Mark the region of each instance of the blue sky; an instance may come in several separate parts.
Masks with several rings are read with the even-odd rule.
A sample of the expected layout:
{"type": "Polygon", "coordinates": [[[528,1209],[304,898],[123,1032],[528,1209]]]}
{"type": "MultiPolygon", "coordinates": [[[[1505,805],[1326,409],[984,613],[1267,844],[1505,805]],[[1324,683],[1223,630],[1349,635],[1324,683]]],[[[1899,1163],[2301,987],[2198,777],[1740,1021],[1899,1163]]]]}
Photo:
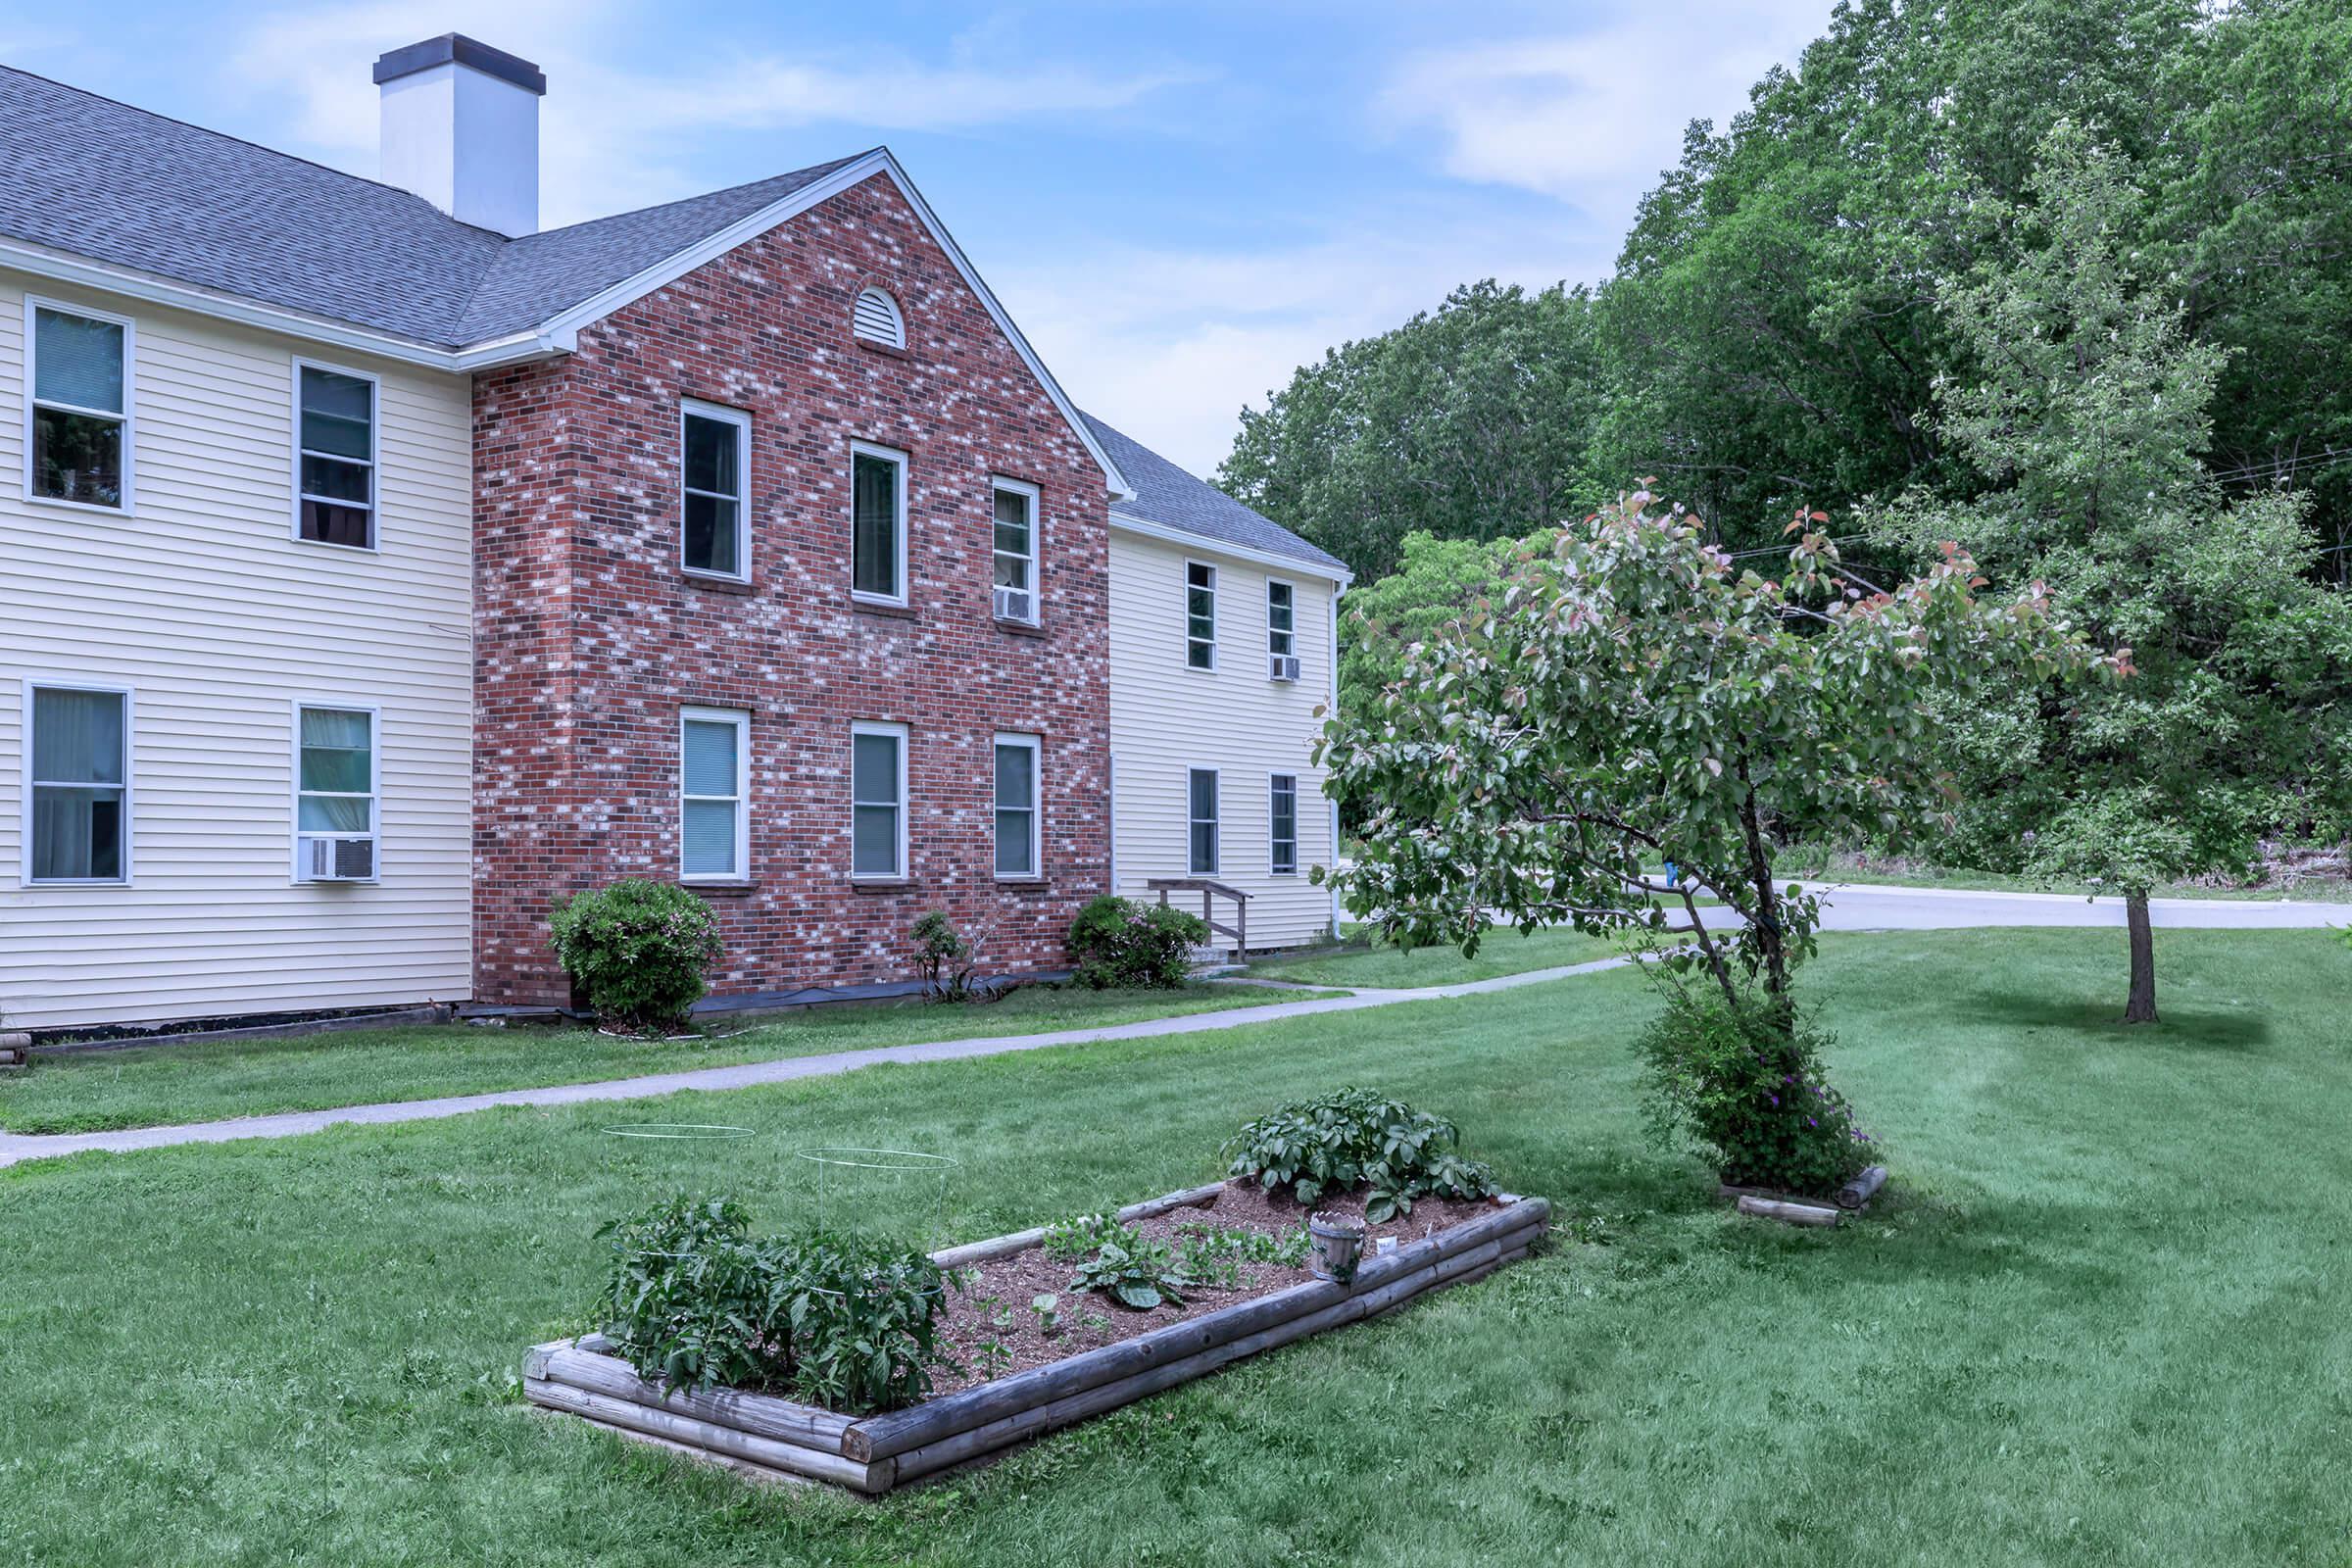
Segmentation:
{"type": "Polygon", "coordinates": [[[1764,69],[1789,61],[1828,23],[1830,0],[1608,0],[1568,4],[1228,3],[678,5],[623,0],[499,0],[192,7],[164,0],[124,0],[77,9],[0,0],[0,60],[141,106],[372,176],[377,104],[368,67],[382,50],[455,28],[538,62],[551,78],[543,109],[543,220],[551,226],[759,177],[888,142],[1077,402],[1196,471],[1208,472],[1228,448],[1238,414],[1326,348],[1434,307],[1453,284],[1490,275],[1534,284],[1605,276],[1638,196],[1676,156],[1688,119],[1728,119],[1764,69]]]}

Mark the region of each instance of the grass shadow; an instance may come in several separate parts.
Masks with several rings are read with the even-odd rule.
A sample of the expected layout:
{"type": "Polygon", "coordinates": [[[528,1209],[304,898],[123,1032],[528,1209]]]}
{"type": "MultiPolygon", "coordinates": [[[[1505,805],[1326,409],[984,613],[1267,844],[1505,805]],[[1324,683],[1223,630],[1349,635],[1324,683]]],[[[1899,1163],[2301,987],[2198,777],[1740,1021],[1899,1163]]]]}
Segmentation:
{"type": "Polygon", "coordinates": [[[2246,1050],[2267,1045],[2272,1041],[2272,1023],[2267,1016],[2250,1010],[2167,1006],[2159,1000],[2159,1022],[2153,1026],[2123,1024],[2120,1003],[2092,1003],[2046,995],[2007,994],[1984,991],[1970,1000],[1976,1014],[1985,1022],[2023,1028],[2048,1028],[2150,1045],[2199,1049],[2246,1050]]]}

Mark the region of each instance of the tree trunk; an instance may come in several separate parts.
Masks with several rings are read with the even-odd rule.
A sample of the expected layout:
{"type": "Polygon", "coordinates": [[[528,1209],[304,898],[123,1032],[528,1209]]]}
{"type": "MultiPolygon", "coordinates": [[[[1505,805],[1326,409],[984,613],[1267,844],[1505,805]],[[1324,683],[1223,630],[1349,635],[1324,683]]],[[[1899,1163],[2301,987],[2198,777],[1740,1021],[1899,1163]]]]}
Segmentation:
{"type": "Polygon", "coordinates": [[[2124,1023],[2132,1024],[2157,1022],[2151,926],[2147,891],[2135,890],[2126,894],[2131,962],[2130,994],[2124,1023]]]}

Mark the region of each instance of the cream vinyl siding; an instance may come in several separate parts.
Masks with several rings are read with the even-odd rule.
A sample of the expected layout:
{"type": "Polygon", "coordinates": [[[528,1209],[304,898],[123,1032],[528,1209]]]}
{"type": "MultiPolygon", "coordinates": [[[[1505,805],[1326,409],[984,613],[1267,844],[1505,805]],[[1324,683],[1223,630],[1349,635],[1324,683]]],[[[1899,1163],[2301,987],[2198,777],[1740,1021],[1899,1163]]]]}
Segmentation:
{"type": "Polygon", "coordinates": [[[34,1027],[463,999],[470,993],[470,392],[466,378],[309,348],[290,339],[0,273],[0,1014],[34,1027]],[[24,293],[135,318],[136,512],[126,518],[23,500],[24,293]],[[130,886],[26,887],[24,786],[26,680],[134,687],[130,886]],[[380,880],[369,885],[297,885],[292,876],[294,715],[296,701],[379,709],[380,880]],[[293,539],[293,362],[299,357],[378,376],[378,549],[372,553],[293,539]]]}
{"type": "MultiPolygon", "coordinates": [[[[1196,548],[1137,534],[1113,523],[1110,537],[1111,734],[1114,758],[1115,891],[1138,900],[1155,900],[1147,879],[1188,875],[1188,773],[1195,767],[1219,771],[1220,881],[1250,893],[1249,933],[1252,949],[1298,946],[1329,937],[1332,906],[1329,891],[1310,882],[1308,870],[1332,861],[1332,813],[1308,753],[1321,723],[1313,711],[1330,694],[1334,583],[1301,566],[1277,568],[1220,553],[1205,543],[1196,548]],[[1216,567],[1216,668],[1204,671],[1186,666],[1186,563],[1200,562],[1216,567]],[[1270,575],[1294,584],[1295,652],[1301,662],[1300,679],[1288,685],[1267,680],[1266,583],[1270,575]],[[1298,777],[1298,873],[1279,877],[1270,872],[1271,778],[1279,772],[1298,777]]],[[[1198,914],[1199,895],[1170,895],[1198,914]]],[[[1231,904],[1219,900],[1218,919],[1231,923],[1231,904]]]]}

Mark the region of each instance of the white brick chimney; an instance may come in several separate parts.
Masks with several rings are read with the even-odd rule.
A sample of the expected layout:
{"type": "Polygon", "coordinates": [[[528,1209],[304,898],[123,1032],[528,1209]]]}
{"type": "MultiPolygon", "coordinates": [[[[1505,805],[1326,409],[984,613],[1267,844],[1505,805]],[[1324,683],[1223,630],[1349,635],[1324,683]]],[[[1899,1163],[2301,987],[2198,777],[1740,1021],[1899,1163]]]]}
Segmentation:
{"type": "Polygon", "coordinates": [[[413,191],[459,220],[511,237],[535,232],[538,226],[538,105],[547,88],[544,74],[532,64],[461,34],[450,33],[386,53],[376,61],[372,73],[381,94],[380,174],[383,181],[413,191]]]}

